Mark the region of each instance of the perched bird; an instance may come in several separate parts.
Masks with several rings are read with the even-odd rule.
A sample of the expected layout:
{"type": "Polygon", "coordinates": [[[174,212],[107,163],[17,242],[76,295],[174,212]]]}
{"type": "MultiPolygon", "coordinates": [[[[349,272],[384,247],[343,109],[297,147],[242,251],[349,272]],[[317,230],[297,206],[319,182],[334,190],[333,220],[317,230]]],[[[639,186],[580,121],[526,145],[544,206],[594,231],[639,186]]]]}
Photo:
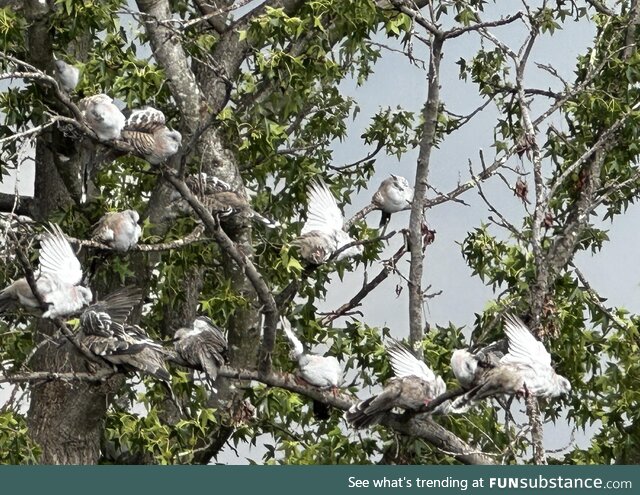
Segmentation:
{"type": "Polygon", "coordinates": [[[55,77],[61,87],[65,92],[70,93],[78,85],[80,73],[79,69],[59,59],[54,60],[55,77]]]}
{"type": "Polygon", "coordinates": [[[497,394],[503,394],[542,397],[549,398],[568,394],[571,390],[571,384],[566,378],[557,374],[551,366],[551,357],[543,344],[534,337],[524,323],[518,318],[508,314],[505,318],[505,331],[508,341],[508,352],[500,360],[499,364],[485,373],[478,384],[452,403],[454,409],[462,408],[497,394]]]}
{"type": "Polygon", "coordinates": [[[487,371],[494,368],[500,363],[500,359],[504,356],[504,352],[502,351],[503,341],[499,341],[491,344],[473,353],[465,349],[459,349],[453,352],[450,364],[453,372],[462,387],[467,390],[478,384],[487,371]]]}
{"type": "Polygon", "coordinates": [[[334,356],[324,356],[313,354],[305,353],[302,343],[296,336],[292,329],[289,321],[285,318],[281,318],[281,323],[285,334],[291,346],[291,357],[297,362],[299,375],[303,380],[311,385],[321,388],[329,388],[336,389],[342,380],[343,370],[339,362],[334,356]]]}
{"type": "Polygon", "coordinates": [[[395,376],[387,383],[381,393],[352,406],[346,415],[347,421],[357,428],[363,428],[377,423],[392,409],[396,407],[411,411],[416,411],[446,391],[446,386],[442,378],[438,376],[423,362],[419,360],[403,345],[397,343],[387,351],[390,359],[392,368],[395,376]]]}
{"type": "MultiPolygon", "coordinates": [[[[46,308],[41,317],[48,318],[54,318],[60,316],[67,316],[77,312],[92,301],[92,293],[90,289],[80,285],[83,275],[82,268],[70,245],[59,226],[52,223],[50,229],[42,238],[39,260],[40,267],[34,274],[36,288],[46,308]]],[[[13,308],[16,304],[35,310],[43,309],[27,282],[26,277],[17,280],[0,292],[0,312],[13,308]]]]}
{"type": "Polygon", "coordinates": [[[117,251],[125,252],[137,245],[142,230],[138,222],[140,217],[137,211],[133,210],[125,210],[121,212],[111,212],[107,213],[95,224],[92,234],[92,240],[105,244],[117,251]]]}
{"type": "MultiPolygon", "coordinates": [[[[281,324],[291,347],[290,357],[297,362],[298,370],[298,377],[305,382],[313,386],[324,389],[329,388],[336,394],[343,375],[343,369],[338,360],[333,356],[323,356],[315,354],[305,353],[302,343],[296,336],[292,329],[289,321],[285,318],[281,318],[281,324]]],[[[330,416],[330,407],[319,401],[313,399],[313,414],[316,419],[321,420],[327,420],[330,416]]]]}
{"type": "Polygon", "coordinates": [[[386,226],[391,218],[391,214],[401,211],[409,206],[413,200],[414,194],[414,189],[404,177],[398,176],[391,174],[391,176],[382,182],[372,198],[372,204],[382,211],[381,220],[379,226],[381,228],[386,226]]]}
{"type": "MultiPolygon", "coordinates": [[[[240,192],[233,190],[230,184],[214,176],[209,176],[206,172],[186,177],[185,182],[193,194],[197,196],[205,207],[209,209],[214,218],[223,219],[230,219],[249,218],[269,228],[275,228],[281,226],[278,222],[267,218],[252,209],[246,197],[240,192]]],[[[177,193],[174,198],[182,212],[189,213],[192,209],[177,193]]]]}
{"type": "Polygon", "coordinates": [[[81,326],[80,340],[90,351],[116,366],[121,366],[126,370],[150,375],[164,382],[169,388],[171,377],[166,365],[167,352],[160,343],[154,341],[137,325],[126,324],[117,322],[109,314],[96,311],[85,322],[91,320],[90,324],[81,326]]]}
{"type": "MultiPolygon", "coordinates": [[[[344,218],[337,204],[336,200],[324,182],[318,181],[311,184],[308,191],[308,200],[307,219],[301,230],[301,235],[291,243],[299,248],[302,258],[311,263],[317,265],[321,264],[329,260],[334,253],[349,244],[355,241],[348,233],[343,230],[344,218]]],[[[355,245],[343,250],[336,256],[336,260],[340,260],[360,254],[363,250],[362,245],[355,245]]]]}
{"type": "Polygon", "coordinates": [[[122,139],[132,145],[136,152],[151,164],[160,164],[176,153],[182,144],[182,137],[179,132],[168,128],[165,124],[165,115],[160,111],[151,107],[144,107],[133,111],[126,121],[122,135],[122,139]]]}
{"type": "Polygon", "coordinates": [[[119,139],[124,128],[126,119],[119,109],[113,103],[112,98],[105,94],[99,94],[87,97],[79,101],[78,106],[82,113],[88,127],[94,131],[100,140],[107,141],[119,139]]]}
{"type": "Polygon", "coordinates": [[[215,392],[214,384],[218,375],[218,369],[226,363],[228,358],[228,344],[223,333],[208,317],[200,316],[195,319],[191,327],[178,329],[175,334],[174,347],[179,356],[192,367],[205,373],[207,380],[215,392]]]}
{"type": "Polygon", "coordinates": [[[112,324],[124,324],[135,306],[140,303],[142,296],[142,292],[139,288],[133,287],[125,287],[116,290],[87,307],[81,314],[79,319],[81,328],[87,334],[105,337],[112,337],[115,331],[111,328],[112,324]]]}

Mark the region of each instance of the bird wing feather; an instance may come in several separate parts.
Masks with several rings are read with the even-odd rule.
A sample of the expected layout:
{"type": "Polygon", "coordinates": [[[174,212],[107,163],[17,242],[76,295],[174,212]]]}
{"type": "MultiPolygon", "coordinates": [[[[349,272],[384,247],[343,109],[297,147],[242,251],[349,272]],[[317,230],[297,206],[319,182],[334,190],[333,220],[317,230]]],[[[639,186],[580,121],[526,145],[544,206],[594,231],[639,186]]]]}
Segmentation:
{"type": "Polygon", "coordinates": [[[501,360],[502,363],[522,364],[533,366],[551,366],[551,356],[541,342],[536,339],[524,323],[517,317],[513,315],[505,315],[505,330],[508,340],[508,352],[501,360]]]}
{"type": "Polygon", "coordinates": [[[50,230],[46,230],[46,234],[41,242],[41,247],[39,259],[40,267],[40,272],[52,275],[61,282],[71,285],[76,285],[80,283],[82,279],[82,267],[60,227],[56,224],[50,224],[50,230]]]}
{"type": "Polygon", "coordinates": [[[337,204],[336,200],[324,182],[318,181],[311,184],[308,191],[308,198],[307,219],[300,233],[303,234],[316,230],[326,233],[331,234],[335,231],[343,229],[344,219],[343,215],[337,204]]]}
{"type": "Polygon", "coordinates": [[[408,376],[416,376],[428,382],[435,382],[436,378],[435,374],[423,361],[419,360],[403,345],[399,343],[396,343],[386,351],[390,359],[392,368],[396,377],[400,378],[408,376]]]}
{"type": "Polygon", "coordinates": [[[297,358],[304,353],[304,349],[302,344],[300,340],[296,336],[292,329],[290,322],[286,318],[282,317],[280,319],[283,330],[293,349],[293,351],[296,357],[297,358]]]}

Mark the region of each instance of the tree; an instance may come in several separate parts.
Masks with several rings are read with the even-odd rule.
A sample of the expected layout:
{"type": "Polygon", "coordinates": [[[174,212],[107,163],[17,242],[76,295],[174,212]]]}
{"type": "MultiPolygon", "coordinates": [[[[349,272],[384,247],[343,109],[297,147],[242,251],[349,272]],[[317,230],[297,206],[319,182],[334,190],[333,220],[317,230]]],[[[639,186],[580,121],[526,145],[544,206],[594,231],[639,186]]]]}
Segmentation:
{"type": "MultiPolygon", "coordinates": [[[[637,397],[637,317],[622,308],[608,307],[574,263],[577,252],[599,250],[608,239],[598,220],[619,218],[639,194],[636,130],[638,115],[637,1],[622,2],[614,8],[599,2],[532,1],[512,6],[513,11],[489,20],[485,0],[360,2],[272,0],[255,7],[224,0],[210,3],[138,0],[135,9],[122,2],[23,1],[0,3],[3,79],[11,81],[2,93],[2,170],[4,175],[32,156],[36,168],[34,198],[4,195],[2,210],[60,224],[82,248],[83,264],[92,269],[91,286],[98,295],[130,283],[144,288],[146,305],[136,308],[132,317],[157,339],[168,339],[198,314],[206,314],[226,329],[231,352],[214,394],[193,380],[188,369],[175,365],[172,385],[180,411],[159,385],[146,377],[141,388],[130,374],[106,368],[75,340],[72,323],[6,315],[1,323],[2,381],[14,386],[0,425],[5,463],[209,463],[226,444],[255,443],[259,434],[273,437],[264,461],[298,463],[451,463],[546,462],[542,424],[549,419],[579,428],[602,422],[588,449],[571,448],[561,462],[632,463],[638,458],[637,397]],[[356,308],[389,276],[399,276],[409,292],[410,348],[456,388],[448,365],[452,350],[469,345],[460,327],[425,323],[422,306],[429,295],[424,274],[425,253],[436,239],[425,223],[430,211],[450,202],[461,203],[477,192],[491,214],[460,241],[465,262],[497,296],[476,320],[471,339],[479,343],[502,338],[500,316],[507,311],[520,315],[551,351],[558,370],[575,385],[569,400],[526,402],[531,431],[526,431],[490,401],[462,416],[387,415],[372,436],[363,437],[343,423],[343,412],[355,402],[354,392],[390,378],[382,340],[389,330],[370,327],[356,308]],[[361,257],[306,266],[292,246],[309,183],[323,176],[342,205],[367,186],[383,153],[400,157],[416,147],[419,152],[414,174],[415,197],[406,229],[384,233],[366,225],[371,204],[346,222],[350,232],[365,248],[361,257]],[[77,104],[79,97],[103,92],[123,100],[130,109],[150,105],[164,111],[170,125],[182,133],[182,149],[164,164],[150,165],[122,142],[101,143],[84,123],[77,104]],[[419,115],[405,109],[380,108],[360,138],[349,133],[348,121],[359,112],[358,101],[340,91],[344,80],[367,81],[377,62],[393,50],[401,50],[408,64],[423,65],[428,96],[419,115]],[[462,179],[455,189],[441,193],[431,179],[432,151],[489,106],[497,109],[493,158],[482,153],[459,171],[462,179]],[[562,80],[553,67],[541,67],[556,78],[547,90],[531,86],[527,79],[534,45],[570,23],[584,23],[590,17],[597,27],[593,43],[577,60],[574,80],[562,80]],[[324,345],[345,364],[352,385],[336,394],[294,381],[286,340],[277,333],[279,315],[289,317],[305,344],[324,345]],[[254,190],[252,208],[279,221],[281,227],[267,232],[245,218],[215,219],[184,181],[199,170],[219,178],[244,195],[246,186],[254,190]],[[124,256],[87,241],[92,225],[106,210],[127,208],[137,209],[145,220],[144,243],[124,256]],[[484,103],[460,117],[440,95],[441,66],[454,63],[484,103]],[[317,309],[335,278],[365,267],[378,273],[337,310],[319,316],[317,309]],[[501,181],[522,200],[519,222],[496,206],[498,198],[486,193],[483,183],[501,181]],[[82,78],[70,96],[52,79],[54,56],[82,66],[82,78]],[[332,160],[333,142],[360,139],[364,158],[339,167],[332,160]],[[474,57],[455,61],[443,57],[443,48],[464,37],[477,41],[474,57]],[[525,32],[523,44],[507,43],[502,39],[503,26],[517,26],[525,32]],[[332,406],[328,420],[313,417],[311,400],[332,406]],[[30,394],[28,413],[14,407],[22,389],[30,394]],[[175,207],[176,190],[193,209],[185,216],[175,207]],[[144,416],[131,410],[140,401],[147,408],[144,416]],[[558,130],[552,122],[560,117],[568,130],[558,130]],[[408,275],[399,265],[402,258],[410,260],[408,275]],[[133,32],[122,26],[130,18],[133,32]],[[385,260],[387,244],[394,254],[385,260]]],[[[30,238],[8,225],[3,278],[7,283],[29,271],[30,238]]]]}

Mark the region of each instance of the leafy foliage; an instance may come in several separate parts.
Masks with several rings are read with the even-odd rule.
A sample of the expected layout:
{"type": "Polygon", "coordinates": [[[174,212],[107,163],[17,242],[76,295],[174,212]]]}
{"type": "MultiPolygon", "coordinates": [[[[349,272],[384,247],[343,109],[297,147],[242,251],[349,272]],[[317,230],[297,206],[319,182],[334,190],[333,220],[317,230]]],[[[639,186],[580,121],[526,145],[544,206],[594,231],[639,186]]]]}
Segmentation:
{"type": "MultiPolygon", "coordinates": [[[[611,307],[587,285],[572,262],[576,252],[598,252],[609,240],[601,221],[618,219],[637,200],[640,184],[638,135],[640,56],[626,45],[630,13],[623,10],[618,16],[593,15],[597,30],[592,46],[576,60],[575,78],[554,91],[524,87],[511,51],[485,35],[470,56],[442,63],[457,64],[460,79],[474,88],[480,100],[496,110],[493,148],[502,179],[509,184],[529,169],[536,198],[531,204],[524,193],[519,222],[491,217],[457,241],[470,272],[497,295],[476,318],[471,334],[451,323],[435,324],[418,343],[426,362],[453,388],[457,385],[449,364],[454,349],[501,339],[500,315],[508,311],[538,319],[537,333],[550,351],[559,371],[576,386],[572,398],[541,403],[544,419],[579,429],[597,428],[589,447],[571,449],[559,463],[628,463],[640,460],[638,332],[639,317],[620,307],[611,307]],[[530,314],[542,275],[568,234],[576,236],[567,261],[554,269],[539,314],[530,314]],[[526,120],[532,99],[548,97],[564,124],[559,131],[544,118],[531,124],[537,133],[531,137],[526,120]],[[605,155],[596,178],[589,176],[590,166],[600,151],[605,155]],[[595,145],[616,125],[615,138],[596,150],[595,145]],[[594,190],[584,211],[576,211],[590,185],[594,190]]],[[[292,11],[267,5],[241,17],[229,29],[235,37],[228,50],[243,60],[231,71],[228,52],[217,52],[230,35],[207,25],[200,11],[188,2],[172,2],[174,37],[199,75],[212,72],[229,91],[222,109],[210,116],[212,95],[204,95],[199,124],[208,124],[236,165],[238,179],[252,191],[252,207],[278,220],[283,227],[267,232],[257,228],[239,242],[275,294],[296,281],[298,298],[284,309],[304,344],[338,358],[344,364],[346,392],[374,393],[393,375],[384,348],[390,329],[372,327],[357,312],[326,327],[318,323],[318,311],[328,292],[348,273],[382,264],[385,244],[363,219],[351,226],[351,234],[366,242],[363,255],[309,271],[290,243],[301,231],[309,182],[323,176],[343,208],[371,182],[382,154],[400,159],[417,150],[443,144],[472,118],[447,112],[453,102],[438,101],[436,142],[424,142],[424,128],[429,116],[412,108],[378,106],[357,136],[350,123],[360,115],[362,101],[344,91],[345,82],[366,83],[391,45],[407,54],[407,63],[416,63],[414,42],[428,58],[433,32],[451,28],[462,36],[483,20],[489,2],[478,0],[435,1],[422,13],[434,23],[425,31],[420,18],[373,1],[318,0],[303,3],[292,11]],[[335,148],[347,140],[360,146],[363,159],[353,164],[335,164],[335,148]]],[[[216,432],[232,446],[264,444],[264,463],[453,463],[456,459],[420,438],[409,438],[381,425],[366,433],[351,431],[335,408],[324,421],[315,417],[311,398],[262,383],[238,381],[236,387],[256,411],[239,416],[230,405],[216,403],[184,370],[173,369],[173,385],[188,414],[172,423],[165,415],[166,390],[145,381],[145,393],[128,380],[107,412],[102,438],[104,462],[200,463],[216,432]],[[143,404],[144,414],[131,411],[143,404]]],[[[232,355],[245,345],[257,352],[259,302],[216,242],[201,242],[161,253],[134,253],[106,258],[97,251],[87,255],[86,264],[98,267],[91,281],[102,288],[142,280],[148,293],[141,323],[155,339],[171,335],[189,297],[196,299],[201,312],[225,328],[247,327],[233,336],[232,355]],[[197,278],[197,295],[185,293],[186,283],[197,278]]],[[[82,68],[82,78],[71,99],[104,92],[123,101],[129,109],[149,104],[162,110],[174,126],[184,131],[179,98],[144,28],[144,17],[132,16],[133,31],[124,26],[122,0],[102,2],[59,0],[48,22],[54,53],[82,68]]],[[[71,235],[87,238],[91,225],[106,211],[129,208],[149,212],[161,190],[158,173],[143,160],[125,155],[111,157],[92,179],[96,190],[88,202],[63,207],[50,215],[71,235]]],[[[0,92],[2,174],[18,166],[25,150],[35,144],[35,136],[22,141],[10,137],[46,122],[60,109],[48,85],[27,79],[0,92]]],[[[529,441],[493,402],[462,415],[433,418],[451,433],[502,463],[528,462],[529,441]]],[[[0,463],[34,463],[40,450],[29,437],[25,414],[4,411],[0,416],[0,463]]],[[[525,12],[531,38],[554,35],[569,23],[585,23],[593,12],[555,2],[525,12]]],[[[0,324],[0,359],[17,371],[29,362],[33,338],[26,316],[0,324]]],[[[2,53],[34,63],[25,38],[28,22],[24,12],[0,9],[0,46],[2,53]]],[[[150,243],[181,239],[197,226],[192,217],[175,215],[163,226],[146,219],[143,240],[150,243]]],[[[205,162],[190,129],[179,169],[191,172],[224,166],[205,162]]],[[[288,345],[279,334],[271,359],[275,370],[294,373],[288,345]]],[[[12,253],[3,257],[2,282],[19,277],[12,253]]],[[[6,58],[1,58],[3,72],[16,67],[6,58]]],[[[256,357],[241,356],[243,366],[256,357]]]]}

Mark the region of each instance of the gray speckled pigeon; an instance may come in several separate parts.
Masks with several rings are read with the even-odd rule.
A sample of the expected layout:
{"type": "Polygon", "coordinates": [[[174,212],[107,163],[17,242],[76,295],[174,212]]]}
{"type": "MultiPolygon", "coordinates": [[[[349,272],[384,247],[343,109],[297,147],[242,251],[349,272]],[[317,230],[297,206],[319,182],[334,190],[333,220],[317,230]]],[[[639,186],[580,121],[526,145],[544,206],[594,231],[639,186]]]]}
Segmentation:
{"type": "Polygon", "coordinates": [[[88,127],[94,131],[100,140],[107,141],[119,139],[125,124],[126,119],[120,110],[113,103],[112,98],[105,94],[99,94],[87,97],[79,101],[78,106],[82,113],[88,127]]]}
{"type": "Polygon", "coordinates": [[[551,365],[551,357],[543,344],[534,337],[524,323],[518,318],[508,314],[505,318],[505,332],[508,338],[509,350],[500,360],[499,364],[484,374],[479,384],[451,403],[453,408],[460,409],[476,403],[486,398],[499,394],[519,395],[551,398],[570,393],[571,389],[571,384],[566,378],[557,374],[551,365]]]}
{"type": "Polygon", "coordinates": [[[142,229],[138,223],[140,216],[135,210],[126,210],[121,212],[111,212],[107,213],[95,224],[92,234],[92,239],[103,244],[107,245],[116,251],[125,252],[137,245],[142,229]]]}
{"type": "Polygon", "coordinates": [[[404,177],[398,176],[392,174],[389,178],[385,179],[374,194],[372,200],[372,204],[382,211],[380,227],[386,226],[390,220],[391,214],[401,211],[409,206],[413,200],[414,194],[414,190],[409,183],[404,177]]]}
{"type": "Polygon", "coordinates": [[[180,133],[167,127],[164,114],[151,106],[134,110],[126,121],[122,135],[122,139],[132,145],[139,155],[152,164],[160,164],[178,152],[182,142],[182,137],[180,133]]]}
{"type": "Polygon", "coordinates": [[[363,428],[378,423],[387,413],[396,407],[406,410],[415,411],[426,405],[432,400],[446,391],[446,386],[441,377],[436,375],[425,363],[419,360],[404,346],[400,344],[396,344],[387,350],[395,377],[389,380],[381,393],[351,407],[346,416],[347,421],[356,428],[363,428]]]}

